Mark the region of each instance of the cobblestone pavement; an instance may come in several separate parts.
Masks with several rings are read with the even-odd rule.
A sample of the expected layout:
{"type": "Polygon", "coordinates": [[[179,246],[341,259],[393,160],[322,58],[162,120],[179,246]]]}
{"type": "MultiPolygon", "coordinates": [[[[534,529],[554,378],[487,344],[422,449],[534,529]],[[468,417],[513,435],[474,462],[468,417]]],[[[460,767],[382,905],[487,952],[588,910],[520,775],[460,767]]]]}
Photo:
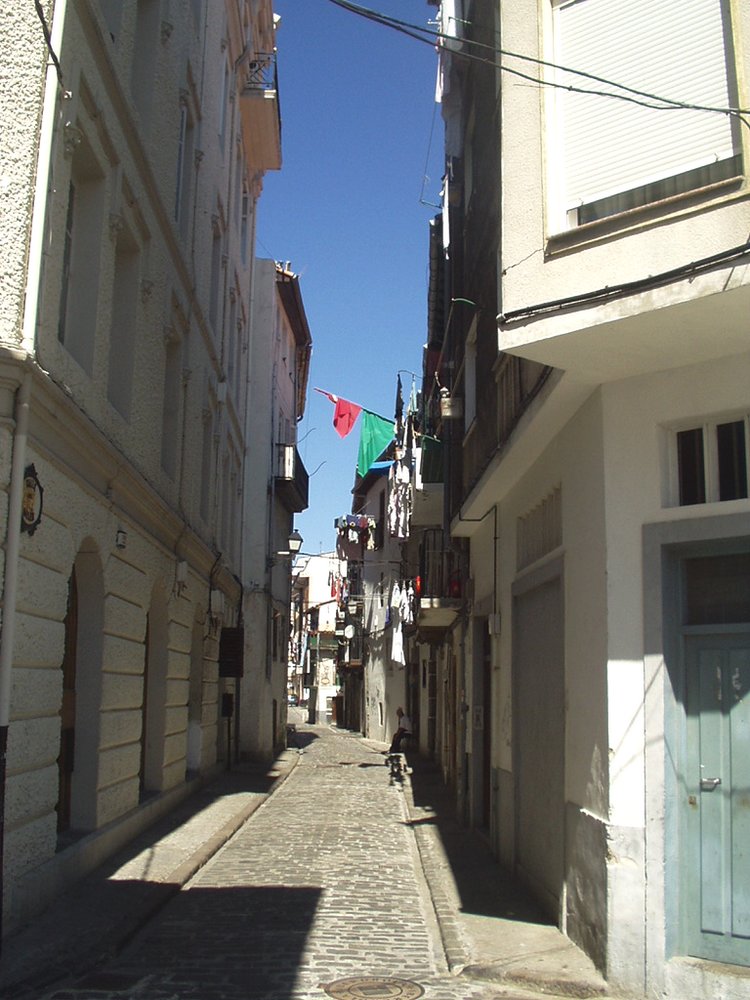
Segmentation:
{"type": "Polygon", "coordinates": [[[463,981],[449,972],[411,828],[408,823],[402,785],[391,780],[383,756],[360,739],[325,727],[306,727],[300,738],[307,743],[300,761],[289,778],[138,935],[118,957],[105,966],[46,994],[48,1000],[322,1000],[339,980],[391,979],[391,986],[354,982],[341,997],[415,997],[421,988],[426,1000],[482,1000],[529,996],[498,985],[463,981]]]}

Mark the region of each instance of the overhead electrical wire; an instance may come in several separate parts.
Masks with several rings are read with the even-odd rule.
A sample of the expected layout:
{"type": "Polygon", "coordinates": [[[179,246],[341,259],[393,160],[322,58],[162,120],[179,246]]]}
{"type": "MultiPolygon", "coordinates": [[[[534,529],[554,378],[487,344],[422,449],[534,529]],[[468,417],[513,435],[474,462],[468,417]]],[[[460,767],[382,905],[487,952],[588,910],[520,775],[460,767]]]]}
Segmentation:
{"type": "MultiPolygon", "coordinates": [[[[349,0],[328,0],[333,4],[349,12],[387,27],[423,43],[439,48],[445,42],[460,43],[461,49],[449,49],[453,57],[481,63],[540,86],[620,100],[655,110],[686,110],[725,115],[736,118],[750,130],[750,123],[743,117],[750,114],[750,109],[735,107],[716,107],[685,102],[640,90],[588,72],[490,45],[470,38],[460,37],[412,24],[364,7],[349,0]],[[575,76],[611,87],[622,92],[602,91],[533,76],[507,65],[501,59],[514,59],[575,76]],[[492,53],[492,59],[467,50],[468,45],[492,53]]],[[[634,289],[662,283],[667,280],[698,273],[719,263],[746,257],[750,251],[749,242],[656,276],[530,306],[498,315],[500,323],[509,324],[535,314],[554,311],[577,303],[603,300],[625,294],[634,289]]]]}
{"type": "Polygon", "coordinates": [[[52,46],[51,35],[42,5],[40,0],[34,0],[35,9],[41,25],[42,31],[49,56],[54,65],[57,75],[59,85],[61,90],[64,90],[62,70],[59,59],[52,46]]]}
{"type": "Polygon", "coordinates": [[[500,48],[465,37],[458,37],[400,20],[354,3],[349,0],[328,0],[333,4],[349,12],[387,27],[423,43],[434,47],[442,42],[460,43],[463,47],[470,46],[492,53],[493,59],[468,51],[451,50],[452,56],[482,63],[514,76],[539,85],[572,92],[615,99],[656,110],[690,110],[736,117],[750,129],[750,125],[742,116],[750,113],[750,109],[716,107],[690,103],[639,90],[596,75],[542,59],[500,48]],[[567,73],[615,88],[623,93],[597,90],[533,76],[499,61],[496,57],[510,58],[567,73]]]}

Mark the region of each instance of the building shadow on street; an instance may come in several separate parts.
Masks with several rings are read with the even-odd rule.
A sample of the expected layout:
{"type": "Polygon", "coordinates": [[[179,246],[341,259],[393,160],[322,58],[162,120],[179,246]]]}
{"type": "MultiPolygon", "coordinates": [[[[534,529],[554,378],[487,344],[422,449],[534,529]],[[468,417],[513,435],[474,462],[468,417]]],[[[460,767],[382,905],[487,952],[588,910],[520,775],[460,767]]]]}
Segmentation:
{"type": "Polygon", "coordinates": [[[492,854],[487,841],[480,833],[460,824],[457,818],[453,791],[446,785],[436,764],[413,751],[406,752],[414,804],[417,810],[427,810],[427,815],[410,819],[409,826],[433,826],[438,833],[459,894],[461,910],[465,913],[535,924],[551,925],[551,922],[526,889],[492,854]]]}
{"type": "MultiPolygon", "coordinates": [[[[84,974],[60,994],[68,997],[70,988],[76,991],[118,990],[130,995],[141,990],[147,977],[149,990],[165,990],[165,996],[196,996],[221,994],[226,1000],[287,1000],[297,993],[297,974],[322,892],[317,886],[290,887],[273,885],[244,887],[224,886],[215,888],[195,887],[174,897],[150,924],[125,947],[116,960],[105,967],[84,974]]],[[[122,896],[131,890],[127,883],[109,883],[110,903],[114,908],[124,903],[122,896]]]]}

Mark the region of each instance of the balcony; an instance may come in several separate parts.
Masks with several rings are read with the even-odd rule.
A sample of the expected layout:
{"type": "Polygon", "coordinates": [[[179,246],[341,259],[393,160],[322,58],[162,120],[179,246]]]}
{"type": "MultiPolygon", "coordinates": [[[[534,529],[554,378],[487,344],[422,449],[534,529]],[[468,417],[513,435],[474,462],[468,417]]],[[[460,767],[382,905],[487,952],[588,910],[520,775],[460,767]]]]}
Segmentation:
{"type": "Polygon", "coordinates": [[[276,60],[276,53],[258,54],[248,65],[246,78],[240,90],[240,108],[245,156],[249,166],[258,170],[279,170],[281,166],[281,123],[276,60]]]}
{"type": "Polygon", "coordinates": [[[309,488],[309,477],[307,471],[295,446],[290,444],[279,444],[277,448],[277,464],[275,476],[275,487],[276,495],[289,512],[296,513],[301,512],[308,508],[309,488]]]}
{"type": "MultiPolygon", "coordinates": [[[[747,276],[748,253],[737,252],[734,258],[700,270],[655,274],[649,283],[641,281],[626,282],[608,292],[590,293],[512,311],[500,316],[498,349],[565,371],[579,383],[588,386],[673,368],[707,362],[746,351],[748,342],[747,318],[750,311],[750,281],[747,276]]],[[[654,272],[658,271],[658,261],[651,260],[654,272]]]]}
{"type": "Polygon", "coordinates": [[[443,485],[442,442],[431,438],[424,441],[423,446],[416,450],[412,518],[411,522],[413,527],[424,527],[442,524],[444,489],[443,485]]]}
{"type": "Polygon", "coordinates": [[[424,531],[419,549],[420,567],[418,582],[418,593],[417,624],[420,641],[439,641],[456,620],[463,605],[460,577],[456,553],[447,544],[442,529],[429,529],[424,531]]]}

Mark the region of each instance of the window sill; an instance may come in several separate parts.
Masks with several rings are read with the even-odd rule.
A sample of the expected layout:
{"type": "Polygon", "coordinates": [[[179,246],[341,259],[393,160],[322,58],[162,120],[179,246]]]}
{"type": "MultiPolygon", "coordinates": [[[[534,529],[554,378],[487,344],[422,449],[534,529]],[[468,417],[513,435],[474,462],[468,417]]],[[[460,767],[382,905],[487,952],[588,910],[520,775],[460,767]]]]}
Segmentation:
{"type": "Polygon", "coordinates": [[[750,188],[744,175],[740,175],[638,207],[601,219],[585,223],[569,230],[548,235],[545,250],[545,260],[588,244],[594,244],[617,235],[626,235],[635,230],[664,221],[665,217],[674,214],[683,214],[711,207],[715,201],[721,199],[725,201],[745,199],[750,193],[750,188]]]}

